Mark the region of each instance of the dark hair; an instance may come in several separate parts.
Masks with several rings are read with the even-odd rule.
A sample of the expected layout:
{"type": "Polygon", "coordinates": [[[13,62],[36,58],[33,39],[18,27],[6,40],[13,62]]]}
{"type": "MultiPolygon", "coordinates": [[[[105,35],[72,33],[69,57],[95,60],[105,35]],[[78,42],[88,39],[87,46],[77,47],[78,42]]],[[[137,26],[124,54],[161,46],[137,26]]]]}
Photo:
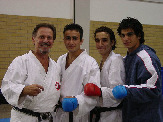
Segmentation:
{"type": "Polygon", "coordinates": [[[105,26],[100,26],[102,27],[97,28],[94,33],[94,38],[96,38],[96,33],[101,32],[105,32],[110,35],[110,39],[111,41],[114,40],[114,45],[112,46],[112,50],[113,50],[117,47],[115,46],[116,44],[116,39],[113,31],[111,31],[113,30],[105,26]]]}
{"type": "Polygon", "coordinates": [[[67,24],[64,28],[63,34],[66,34],[64,33],[68,30],[75,30],[80,33],[80,40],[82,40],[83,36],[83,31],[82,27],[78,24],[70,23],[72,24],[67,24]]]}
{"type": "Polygon", "coordinates": [[[36,26],[33,31],[32,34],[32,35],[34,38],[37,34],[39,28],[44,27],[50,28],[53,32],[53,40],[57,39],[56,38],[56,28],[51,24],[45,23],[41,23],[37,25],[36,26]]]}
{"type": "Polygon", "coordinates": [[[117,30],[118,34],[121,35],[121,30],[124,29],[133,29],[136,36],[140,37],[140,41],[139,39],[140,43],[141,44],[145,42],[144,37],[143,27],[141,23],[136,19],[134,18],[128,17],[125,19],[123,19],[119,25],[118,29],[117,30]]]}

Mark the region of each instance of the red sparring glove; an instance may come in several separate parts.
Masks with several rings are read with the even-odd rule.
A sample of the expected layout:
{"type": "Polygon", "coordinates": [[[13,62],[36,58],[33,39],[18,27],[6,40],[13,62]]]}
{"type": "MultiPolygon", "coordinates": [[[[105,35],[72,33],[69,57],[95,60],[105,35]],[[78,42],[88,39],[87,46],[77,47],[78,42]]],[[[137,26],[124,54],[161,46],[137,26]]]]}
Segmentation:
{"type": "Polygon", "coordinates": [[[90,96],[101,96],[101,89],[96,85],[92,83],[87,83],[84,88],[84,91],[85,95],[90,96]]]}

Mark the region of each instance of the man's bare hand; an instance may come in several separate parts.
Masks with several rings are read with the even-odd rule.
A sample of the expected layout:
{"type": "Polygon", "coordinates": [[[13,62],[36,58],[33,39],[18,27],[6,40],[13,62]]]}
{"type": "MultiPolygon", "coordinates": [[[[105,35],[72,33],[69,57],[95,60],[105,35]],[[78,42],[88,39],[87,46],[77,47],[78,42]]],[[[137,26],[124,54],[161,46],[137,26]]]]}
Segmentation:
{"type": "Polygon", "coordinates": [[[37,96],[40,92],[44,90],[44,89],[41,85],[35,84],[31,84],[33,85],[25,86],[21,94],[21,96],[29,95],[30,96],[37,96]]]}
{"type": "Polygon", "coordinates": [[[64,98],[75,98],[75,96],[67,96],[64,98]]]}

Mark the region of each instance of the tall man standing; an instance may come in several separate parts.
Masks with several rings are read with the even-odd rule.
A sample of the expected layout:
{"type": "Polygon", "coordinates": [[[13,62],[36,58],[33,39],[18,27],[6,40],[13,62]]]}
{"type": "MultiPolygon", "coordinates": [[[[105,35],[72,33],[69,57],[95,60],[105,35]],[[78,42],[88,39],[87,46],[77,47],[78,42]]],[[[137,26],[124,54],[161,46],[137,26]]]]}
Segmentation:
{"type": "Polygon", "coordinates": [[[143,26],[137,19],[129,17],[127,18],[122,20],[117,30],[125,47],[128,49],[127,55],[124,60],[125,66],[126,78],[125,82],[125,86],[118,86],[114,87],[113,92],[114,97],[118,99],[120,99],[124,98],[123,103],[123,108],[122,112],[123,122],[161,122],[160,104],[161,96],[161,66],[160,61],[156,55],[156,52],[150,47],[143,44],[145,42],[144,37],[143,26]]]}
{"type": "Polygon", "coordinates": [[[60,108],[57,112],[57,122],[65,122],[70,121],[79,122],[88,122],[88,115],[91,109],[93,109],[97,103],[96,98],[92,98],[85,96],[83,92],[85,84],[89,83],[93,83],[99,86],[100,88],[100,73],[98,65],[95,59],[88,55],[86,51],[86,50],[80,48],[83,42],[83,30],[81,26],[77,24],[70,24],[66,25],[63,32],[64,36],[64,42],[66,47],[68,51],[69,52],[65,54],[61,56],[60,56],[57,62],[60,65],[61,69],[61,73],[62,77],[61,82],[62,83],[61,90],[61,99],[63,110],[60,108]],[[67,113],[73,111],[73,115],[72,117],[72,113],[67,113]],[[66,98],[68,99],[63,99],[66,98]],[[66,111],[68,112],[63,112],[66,111]]]}
{"type": "Polygon", "coordinates": [[[19,56],[13,60],[13,61],[8,68],[8,69],[2,81],[2,92],[6,99],[8,103],[12,105],[14,107],[11,111],[11,122],[29,122],[48,121],[52,121],[52,117],[51,112],[53,112],[56,105],[59,99],[60,95],[60,79],[59,74],[60,70],[55,61],[54,61],[48,56],[49,52],[53,45],[54,41],[56,37],[56,30],[54,26],[50,24],[44,23],[43,23],[36,25],[36,26],[33,31],[32,36],[32,40],[35,47],[33,51],[31,50],[26,54],[19,56]]]}
{"type": "MultiPolygon", "coordinates": [[[[92,119],[96,114],[95,122],[122,122],[122,117],[121,104],[121,100],[118,100],[113,97],[112,90],[116,85],[122,85],[124,84],[125,76],[125,72],[124,68],[123,57],[119,54],[115,54],[113,50],[116,48],[116,40],[113,30],[105,26],[101,26],[95,30],[94,36],[96,45],[96,47],[102,58],[100,65],[100,76],[101,90],[100,88],[101,94],[100,101],[98,105],[91,111],[90,117],[90,121],[94,120],[92,119]]],[[[85,94],[89,96],[94,96],[98,94],[95,94],[95,93],[98,88],[90,83],[89,82],[86,86],[85,84],[85,94]],[[93,89],[97,88],[96,89],[96,90],[93,89]]]]}

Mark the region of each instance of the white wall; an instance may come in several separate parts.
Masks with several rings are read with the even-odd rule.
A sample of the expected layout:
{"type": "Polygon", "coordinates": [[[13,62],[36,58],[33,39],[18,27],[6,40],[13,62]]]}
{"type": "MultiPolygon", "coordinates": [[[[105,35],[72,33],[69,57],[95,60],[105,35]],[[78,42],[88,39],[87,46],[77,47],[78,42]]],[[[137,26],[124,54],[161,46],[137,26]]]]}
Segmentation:
{"type": "MultiPolygon", "coordinates": [[[[115,22],[120,22],[120,21],[128,16],[137,18],[142,24],[163,25],[163,14],[162,16],[163,8],[163,2],[162,4],[147,2],[141,2],[133,0],[89,0],[90,7],[87,6],[83,4],[81,4],[82,0],[76,0],[76,3],[78,3],[77,8],[78,6],[77,11],[79,16],[76,15],[76,19],[78,23],[79,24],[83,25],[84,19],[86,20],[85,26],[87,26],[88,29],[84,29],[84,32],[88,33],[88,34],[84,34],[84,45],[82,45],[82,48],[86,48],[88,52],[89,50],[89,32],[88,19],[96,21],[115,22]],[[88,13],[84,14],[83,11],[88,13]],[[80,11],[81,9],[81,14],[79,13],[80,11]],[[90,15],[90,17],[87,16],[90,15]]],[[[16,15],[29,16],[36,16],[45,17],[60,18],[73,19],[73,0],[0,0],[0,14],[16,15]]],[[[84,3],[89,1],[83,0],[84,3]]]]}
{"type": "Polygon", "coordinates": [[[163,25],[163,13],[162,15],[163,9],[163,3],[160,3],[144,2],[129,0],[90,0],[90,19],[93,20],[97,21],[116,22],[120,22],[120,21],[128,16],[137,18],[142,24],[161,25],[163,25]]]}
{"type": "Polygon", "coordinates": [[[37,16],[44,17],[61,18],[72,19],[73,17],[73,0],[0,0],[0,14],[16,15],[29,16],[37,16]]]}
{"type": "MultiPolygon", "coordinates": [[[[163,3],[141,2],[133,0],[90,0],[90,11],[88,11],[90,14],[90,20],[100,21],[113,22],[119,22],[124,18],[128,16],[134,17],[138,19],[142,24],[163,25],[163,14],[162,16],[163,8],[163,3]]],[[[0,14],[16,15],[29,16],[38,16],[45,17],[60,18],[73,19],[73,0],[0,0],[0,14]]],[[[81,7],[81,10],[86,8],[81,7]]],[[[87,1],[83,0],[83,3],[87,1]]],[[[83,18],[83,16],[80,17],[83,18]]],[[[78,1],[80,0],[75,0],[78,1]]]]}

